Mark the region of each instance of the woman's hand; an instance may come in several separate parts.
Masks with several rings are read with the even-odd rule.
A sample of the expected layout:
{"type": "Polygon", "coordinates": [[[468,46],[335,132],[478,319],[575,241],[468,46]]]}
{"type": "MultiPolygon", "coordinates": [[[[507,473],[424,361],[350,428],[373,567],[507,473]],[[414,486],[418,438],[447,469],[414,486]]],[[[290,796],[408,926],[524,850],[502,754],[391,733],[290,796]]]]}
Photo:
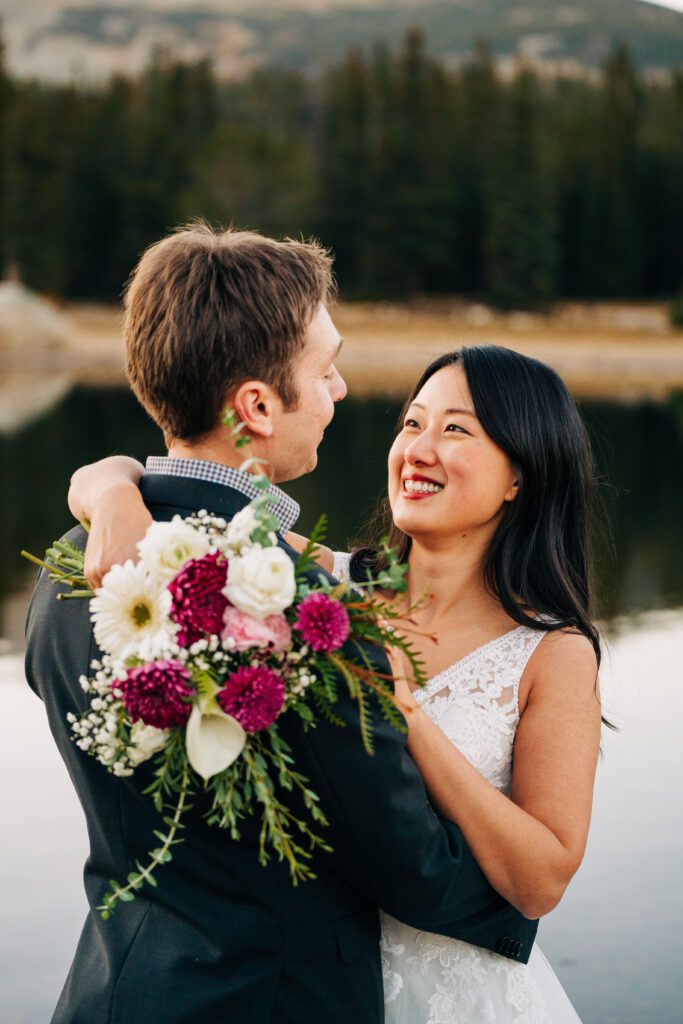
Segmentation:
{"type": "Polygon", "coordinates": [[[137,484],[144,471],[142,466],[134,460],[123,456],[116,456],[79,469],[72,477],[68,500],[70,509],[77,519],[90,521],[90,530],[85,553],[85,574],[92,587],[99,587],[104,576],[114,564],[122,563],[128,559],[138,560],[137,544],[153,520],[142,500],[137,484]]]}
{"type": "Polygon", "coordinates": [[[400,650],[394,647],[386,650],[393,678],[395,700],[399,709],[410,722],[410,717],[419,707],[413,693],[406,670],[406,659],[400,650]]]}

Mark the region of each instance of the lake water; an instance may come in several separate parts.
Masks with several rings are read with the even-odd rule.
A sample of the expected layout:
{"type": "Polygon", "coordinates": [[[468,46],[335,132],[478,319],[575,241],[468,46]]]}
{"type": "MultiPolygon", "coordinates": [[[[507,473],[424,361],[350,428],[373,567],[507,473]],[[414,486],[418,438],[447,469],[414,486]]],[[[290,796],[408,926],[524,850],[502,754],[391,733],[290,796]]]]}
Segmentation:
{"type": "MultiPolygon", "coordinates": [[[[538,938],[586,1024],[682,1024],[680,977],[683,960],[683,888],[679,879],[683,853],[683,817],[679,792],[683,771],[683,545],[683,395],[664,403],[587,403],[582,407],[599,455],[603,512],[596,543],[599,592],[608,640],[602,683],[608,711],[621,727],[619,735],[608,735],[598,773],[593,823],[587,858],[558,910],[542,923],[538,938]]],[[[160,435],[126,392],[76,390],[51,411],[16,433],[0,435],[1,508],[0,513],[0,689],[5,701],[0,722],[0,812],[4,826],[0,871],[0,1021],[4,1024],[46,1024],[66,974],[85,912],[80,875],[87,844],[79,808],[46,726],[43,709],[24,684],[21,659],[23,618],[34,575],[16,555],[21,546],[37,552],[71,524],[63,502],[69,475],[77,465],[116,451],[142,456],[162,452],[160,435]]],[[[319,510],[330,513],[330,542],[339,547],[356,534],[383,487],[385,453],[398,408],[387,400],[345,401],[324,441],[316,475],[289,488],[303,505],[302,528],[309,529],[319,510]]]]}

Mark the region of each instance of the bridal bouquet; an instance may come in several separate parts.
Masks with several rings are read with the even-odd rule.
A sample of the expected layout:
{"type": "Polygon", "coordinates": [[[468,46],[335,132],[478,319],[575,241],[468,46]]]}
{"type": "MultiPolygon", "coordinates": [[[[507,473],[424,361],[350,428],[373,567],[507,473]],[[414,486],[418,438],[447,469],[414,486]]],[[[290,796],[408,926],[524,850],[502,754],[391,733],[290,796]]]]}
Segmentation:
{"type": "Polygon", "coordinates": [[[147,863],[138,862],[124,883],[112,880],[99,911],[106,920],[120,902],[129,902],[144,884],[156,885],[155,870],[170,859],[183,827],[182,817],[200,788],[208,797],[206,819],[238,840],[243,817],[261,812],[259,859],[264,865],[273,853],[288,862],[293,883],[315,877],[309,863],[313,848],[331,850],[320,832],[326,824],[325,814],[277,728],[282,715],[298,715],[306,727],[315,727],[318,715],[343,726],[334,709],[340,682],[358,703],[360,734],[368,753],[373,753],[369,699],[376,699],[385,717],[399,730],[405,726],[394,704],[390,678],[376,675],[364,644],[399,647],[406,655],[418,680],[421,674],[410,644],[390,627],[395,611],[377,595],[376,587],[402,590],[404,570],[389,553],[389,569],[358,592],[320,575],[311,586],[310,573],[325,524],[321,520],[296,565],[277,543],[278,520],[272,513],[266,477],[253,478],[261,494],[228,523],[205,512],[151,525],[139,546],[140,562],[114,566],[93,596],[83,574],[83,552],[63,541],[51,547],[42,562],[55,582],[70,584],[74,590],[59,597],[89,597],[95,638],[103,654],[79,680],[90,701],[84,714],[68,716],[75,743],[117,777],[127,777],[152,758],[153,776],[147,790],[161,818],[147,863]],[[298,794],[294,810],[286,796],[298,794]]]}

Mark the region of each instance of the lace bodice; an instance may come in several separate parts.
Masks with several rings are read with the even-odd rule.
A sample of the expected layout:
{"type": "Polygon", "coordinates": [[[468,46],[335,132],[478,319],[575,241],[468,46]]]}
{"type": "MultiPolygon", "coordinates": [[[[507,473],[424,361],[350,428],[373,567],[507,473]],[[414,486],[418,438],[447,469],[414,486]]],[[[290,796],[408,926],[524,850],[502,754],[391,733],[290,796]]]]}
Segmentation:
{"type": "MultiPolygon", "coordinates": [[[[425,712],[489,782],[508,794],[511,780],[513,743],[519,719],[518,700],[519,684],[528,661],[545,633],[521,626],[481,646],[433,677],[424,688],[415,691],[415,698],[425,712]]],[[[333,574],[340,580],[349,581],[349,555],[336,553],[333,574]]]]}
{"type": "Polygon", "coordinates": [[[520,681],[528,661],[544,634],[528,627],[520,626],[483,645],[432,678],[423,689],[415,691],[415,698],[425,712],[463,753],[486,779],[505,793],[509,793],[511,779],[513,743],[519,719],[518,698],[520,681]]]}
{"type": "MultiPolygon", "coordinates": [[[[541,951],[534,947],[529,965],[523,965],[464,942],[416,930],[383,914],[381,947],[387,1024],[581,1024],[541,951]]],[[[545,634],[522,625],[483,645],[430,679],[415,695],[422,708],[489,782],[507,794],[510,790],[514,739],[519,720],[519,685],[528,661],[545,634]]],[[[349,555],[335,554],[334,576],[349,582],[349,555]]]]}

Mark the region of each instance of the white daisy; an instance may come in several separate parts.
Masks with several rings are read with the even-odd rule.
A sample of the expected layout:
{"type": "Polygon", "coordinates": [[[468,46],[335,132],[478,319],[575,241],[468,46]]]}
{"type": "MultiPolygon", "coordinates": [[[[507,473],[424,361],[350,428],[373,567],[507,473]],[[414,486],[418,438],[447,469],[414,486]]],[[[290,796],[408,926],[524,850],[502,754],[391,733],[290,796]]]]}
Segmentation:
{"type": "Polygon", "coordinates": [[[168,616],[171,605],[171,594],[158,581],[148,575],[144,564],[128,561],[122,565],[116,565],[104,576],[103,583],[90,603],[91,619],[94,625],[94,634],[99,647],[121,661],[133,655],[146,660],[157,658],[168,652],[173,643],[177,627],[168,616]]]}
{"type": "Polygon", "coordinates": [[[156,522],[149,527],[144,537],[138,544],[138,549],[142,562],[150,573],[157,576],[162,582],[167,583],[176,575],[189,560],[203,558],[211,549],[211,543],[207,534],[190,525],[179,516],[175,516],[170,522],[156,522]]]}

